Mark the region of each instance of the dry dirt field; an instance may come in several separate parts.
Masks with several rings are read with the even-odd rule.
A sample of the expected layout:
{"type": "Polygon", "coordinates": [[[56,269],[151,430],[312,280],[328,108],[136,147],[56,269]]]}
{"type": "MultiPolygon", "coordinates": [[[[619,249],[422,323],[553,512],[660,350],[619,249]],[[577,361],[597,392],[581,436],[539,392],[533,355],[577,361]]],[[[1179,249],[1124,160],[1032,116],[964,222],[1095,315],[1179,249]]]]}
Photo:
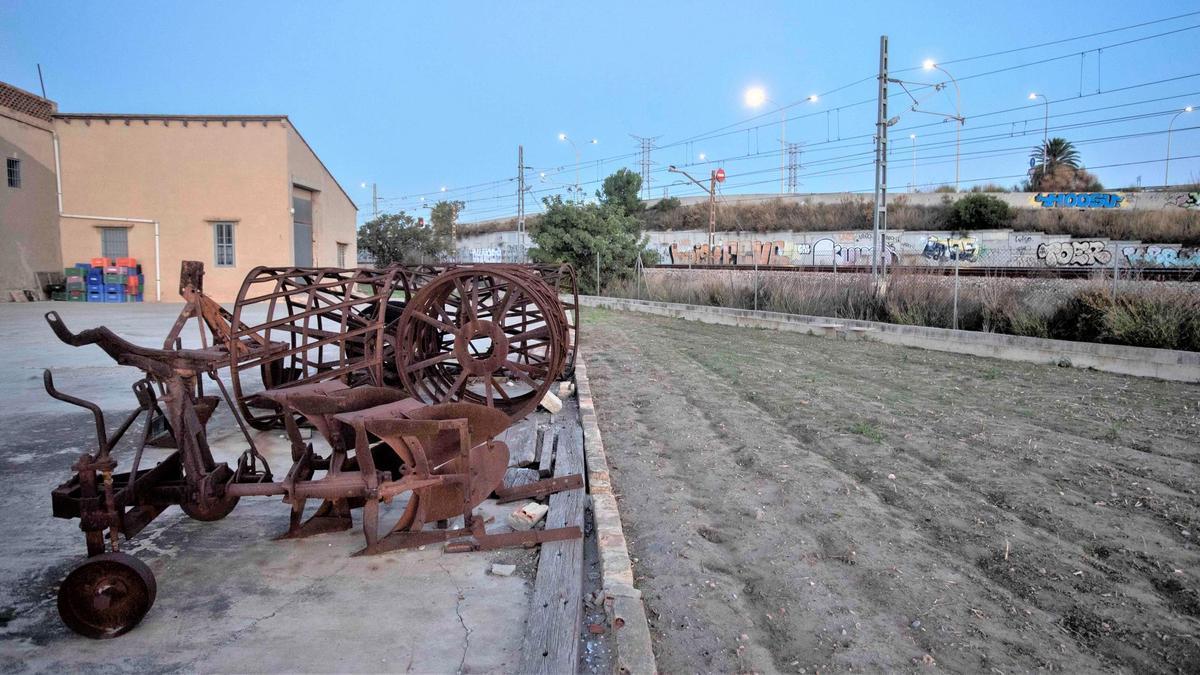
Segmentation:
{"type": "Polygon", "coordinates": [[[1093,372],[597,310],[588,310],[584,324],[585,355],[639,587],[643,590],[661,672],[732,672],[929,671],[1007,673],[1041,670],[1076,672],[1200,672],[1200,387],[1093,372]]]}

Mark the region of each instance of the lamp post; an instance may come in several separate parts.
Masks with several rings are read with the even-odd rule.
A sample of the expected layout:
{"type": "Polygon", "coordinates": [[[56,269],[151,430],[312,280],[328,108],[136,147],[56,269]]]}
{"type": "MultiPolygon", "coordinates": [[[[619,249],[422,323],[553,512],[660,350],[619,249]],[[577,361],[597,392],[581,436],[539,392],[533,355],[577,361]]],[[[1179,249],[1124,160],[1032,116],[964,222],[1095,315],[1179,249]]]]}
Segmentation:
{"type": "Polygon", "coordinates": [[[1044,121],[1043,142],[1042,146],[1044,155],[1046,145],[1048,141],[1048,99],[1044,94],[1040,94],[1036,92],[1032,92],[1028,95],[1029,100],[1035,100],[1040,97],[1043,101],[1044,105],[1044,121]]]}
{"type": "MultiPolygon", "coordinates": [[[[581,151],[572,138],[568,137],[567,133],[560,133],[558,137],[560,141],[566,141],[571,145],[575,152],[576,158],[575,169],[576,179],[574,188],[576,200],[580,200],[581,187],[580,176],[581,151]]],[[[594,138],[589,141],[589,144],[598,144],[598,140],[594,138]]]]}
{"type": "Polygon", "coordinates": [[[1189,113],[1194,110],[1193,106],[1189,105],[1177,112],[1172,118],[1168,126],[1166,156],[1164,164],[1164,187],[1169,185],[1169,170],[1170,148],[1171,135],[1174,122],[1181,115],[1185,113],[1189,113]]]}
{"type": "MultiPolygon", "coordinates": [[[[745,104],[752,108],[757,108],[766,103],[776,106],[780,113],[780,148],[781,164],[780,193],[786,192],[787,157],[786,138],[786,109],[767,96],[766,91],[761,87],[755,86],[746,90],[744,97],[745,104]]],[[[814,103],[818,101],[818,95],[811,95],[806,100],[814,103]]]]}
{"type": "Polygon", "coordinates": [[[912,179],[910,185],[910,193],[915,193],[917,184],[917,166],[916,143],[917,137],[915,133],[909,133],[912,149],[912,179]]]}
{"type": "Polygon", "coordinates": [[[715,194],[716,184],[725,180],[725,171],[721,168],[710,171],[710,184],[706,185],[689,174],[673,165],[669,165],[668,172],[681,174],[705,191],[709,197],[709,226],[708,241],[710,256],[715,247],[715,235],[716,209],[715,194]]]}
{"type": "Polygon", "coordinates": [[[954,118],[958,123],[956,130],[955,180],[955,189],[957,192],[959,185],[959,169],[961,130],[964,120],[961,114],[961,92],[956,80],[951,74],[932,60],[929,59],[924,62],[923,66],[925,70],[938,70],[945,74],[950,79],[954,86],[956,91],[956,113],[954,118]]]}

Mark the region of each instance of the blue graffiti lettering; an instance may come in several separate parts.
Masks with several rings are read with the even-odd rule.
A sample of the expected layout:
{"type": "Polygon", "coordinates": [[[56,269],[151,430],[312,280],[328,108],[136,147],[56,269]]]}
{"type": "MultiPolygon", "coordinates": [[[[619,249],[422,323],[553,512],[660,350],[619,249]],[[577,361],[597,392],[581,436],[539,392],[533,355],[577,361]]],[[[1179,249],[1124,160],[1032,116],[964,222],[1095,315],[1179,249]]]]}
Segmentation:
{"type": "Polygon", "coordinates": [[[1126,198],[1114,193],[1071,193],[1039,193],[1033,198],[1044,208],[1097,208],[1104,209],[1119,208],[1126,198]]]}

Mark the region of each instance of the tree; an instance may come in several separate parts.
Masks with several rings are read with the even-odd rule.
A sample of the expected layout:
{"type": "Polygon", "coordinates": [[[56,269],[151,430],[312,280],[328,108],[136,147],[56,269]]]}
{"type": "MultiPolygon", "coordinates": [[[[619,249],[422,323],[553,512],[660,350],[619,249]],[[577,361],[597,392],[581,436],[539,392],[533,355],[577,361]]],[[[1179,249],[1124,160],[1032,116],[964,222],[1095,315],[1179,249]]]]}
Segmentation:
{"type": "Polygon", "coordinates": [[[455,227],[458,215],[465,207],[465,203],[461,201],[451,201],[443,200],[437,202],[431,209],[430,219],[434,230],[443,235],[453,237],[455,233],[455,227]]]}
{"type": "Polygon", "coordinates": [[[620,208],[625,214],[634,215],[644,210],[644,204],[640,201],[639,193],[642,183],[642,179],[640,175],[626,168],[621,168],[603,180],[602,190],[596,193],[597,197],[601,204],[620,208]]]}
{"type": "Polygon", "coordinates": [[[1028,183],[1028,191],[1045,191],[1062,189],[1050,186],[1051,181],[1057,184],[1078,182],[1074,177],[1075,172],[1082,171],[1080,167],[1080,155],[1071,142],[1059,137],[1055,137],[1034,148],[1030,156],[1034,163],[1028,183]]]}
{"type": "Polygon", "coordinates": [[[972,193],[958,200],[952,205],[949,219],[949,223],[952,229],[965,231],[975,229],[1001,229],[1007,225],[1011,217],[1010,209],[1007,203],[997,197],[983,193],[972,193]]]}
{"type": "Polygon", "coordinates": [[[650,239],[642,234],[640,220],[630,215],[614,203],[584,204],[563,201],[559,195],[544,199],[545,212],[541,216],[538,227],[530,236],[537,247],[529,251],[533,261],[541,263],[570,263],[576,268],[581,292],[598,294],[597,265],[599,261],[599,275],[603,283],[631,277],[639,255],[644,264],[655,264],[658,260],[658,253],[645,249],[650,239]]]}
{"type": "Polygon", "coordinates": [[[453,243],[450,237],[433,229],[420,226],[413,217],[401,211],[395,214],[383,214],[365,223],[358,229],[357,240],[358,249],[374,256],[376,266],[381,267],[397,263],[406,264],[432,262],[445,257],[453,250],[453,243]]]}

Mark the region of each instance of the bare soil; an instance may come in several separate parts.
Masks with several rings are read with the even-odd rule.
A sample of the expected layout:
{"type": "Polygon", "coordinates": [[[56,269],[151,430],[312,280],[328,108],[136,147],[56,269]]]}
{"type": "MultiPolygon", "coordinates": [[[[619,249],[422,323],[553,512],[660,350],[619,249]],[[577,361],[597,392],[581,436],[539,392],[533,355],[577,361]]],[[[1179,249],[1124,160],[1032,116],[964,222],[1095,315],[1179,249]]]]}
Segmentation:
{"type": "Polygon", "coordinates": [[[1065,368],[1027,364],[590,309],[584,320],[585,355],[639,588],[643,590],[661,672],[789,672],[947,670],[953,672],[1200,672],[1200,387],[1065,368]]]}

